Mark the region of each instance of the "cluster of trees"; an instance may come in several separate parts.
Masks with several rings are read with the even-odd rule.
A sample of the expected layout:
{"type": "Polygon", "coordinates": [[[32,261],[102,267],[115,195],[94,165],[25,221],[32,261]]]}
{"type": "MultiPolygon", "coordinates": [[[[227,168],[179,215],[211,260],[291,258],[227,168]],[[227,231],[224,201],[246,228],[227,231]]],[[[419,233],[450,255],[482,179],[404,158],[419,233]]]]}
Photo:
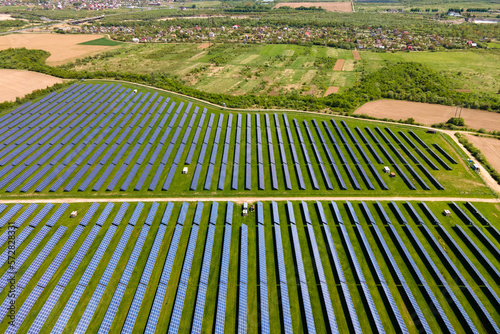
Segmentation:
{"type": "Polygon", "coordinates": [[[303,96],[296,91],[277,96],[247,94],[243,96],[236,96],[203,92],[187,86],[177,77],[161,72],[154,72],[150,74],[143,74],[106,71],[78,71],[65,67],[53,67],[46,65],[45,61],[50,54],[46,51],[21,49],[0,50],[0,67],[5,68],[30,70],[68,79],[88,79],[111,78],[146,84],[184,94],[209,101],[221,105],[225,103],[227,107],[244,108],[285,108],[307,110],[321,110],[328,109],[340,112],[350,112],[362,104],[371,101],[386,98],[450,105],[461,105],[465,107],[495,111],[500,113],[500,97],[492,94],[468,93],[456,92],[447,78],[419,63],[407,62],[394,63],[370,74],[363,74],[361,81],[341,94],[332,94],[326,97],[303,96]]]}

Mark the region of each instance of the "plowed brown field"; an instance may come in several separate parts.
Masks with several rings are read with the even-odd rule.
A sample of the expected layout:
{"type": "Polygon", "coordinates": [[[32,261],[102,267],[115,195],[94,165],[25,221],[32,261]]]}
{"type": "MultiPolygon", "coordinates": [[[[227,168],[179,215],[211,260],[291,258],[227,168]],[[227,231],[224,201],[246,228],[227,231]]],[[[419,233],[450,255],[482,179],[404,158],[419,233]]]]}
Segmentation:
{"type": "Polygon", "coordinates": [[[0,50],[11,48],[20,48],[24,47],[30,49],[41,49],[52,53],[47,60],[47,64],[52,65],[58,65],[63,64],[73,59],[79,58],[100,52],[112,49],[117,47],[90,45],[79,45],[77,44],[105,37],[102,35],[97,35],[55,34],[15,34],[0,36],[0,50]]]}
{"type": "Polygon", "coordinates": [[[477,148],[483,153],[487,161],[496,169],[494,170],[500,171],[500,139],[491,138],[479,137],[471,135],[466,135],[466,138],[477,148]]]}
{"type": "Polygon", "coordinates": [[[341,71],[343,67],[345,60],[343,59],[339,59],[335,62],[337,63],[334,65],[333,71],[341,71]]]}
{"type": "Polygon", "coordinates": [[[63,83],[62,79],[39,73],[20,70],[0,69],[0,102],[11,101],[15,101],[17,97],[22,97],[29,93],[33,92],[34,90],[41,89],[54,85],[56,83],[63,83]]]}
{"type": "MultiPolygon", "coordinates": [[[[455,115],[456,107],[414,102],[391,100],[379,100],[364,104],[353,113],[358,114],[364,114],[379,118],[387,118],[396,120],[412,118],[418,123],[429,125],[437,123],[445,122],[455,115]]],[[[466,127],[477,129],[483,128],[489,131],[496,131],[500,130],[500,113],[488,112],[488,111],[469,109],[463,109],[461,115],[465,120],[466,127]]]]}

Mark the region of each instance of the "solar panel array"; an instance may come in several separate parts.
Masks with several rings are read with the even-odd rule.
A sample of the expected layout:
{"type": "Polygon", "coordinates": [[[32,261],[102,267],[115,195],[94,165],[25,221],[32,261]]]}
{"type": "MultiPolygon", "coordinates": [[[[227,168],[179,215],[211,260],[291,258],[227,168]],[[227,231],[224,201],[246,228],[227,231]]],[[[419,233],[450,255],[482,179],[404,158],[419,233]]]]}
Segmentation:
{"type": "Polygon", "coordinates": [[[316,328],[312,311],[305,272],[303,263],[302,254],[300,246],[295,217],[293,206],[291,202],[287,201],[286,208],[287,206],[288,218],[292,234],[292,240],[296,265],[298,280],[297,284],[299,284],[302,298],[302,303],[301,307],[303,310],[305,316],[306,328],[309,333],[316,333],[316,328]]]}
{"type": "MultiPolygon", "coordinates": [[[[317,209],[320,219],[322,225],[327,239],[327,245],[332,257],[334,263],[335,269],[334,273],[337,275],[337,279],[340,283],[344,300],[347,306],[348,317],[351,323],[350,326],[354,333],[362,333],[358,318],[347,283],[345,278],[340,260],[338,256],[334,242],[328,224],[323,207],[321,202],[317,201],[316,204],[317,209]]],[[[332,201],[332,206],[338,215],[337,216],[337,223],[343,223],[341,216],[335,203],[332,201]]]]}
{"type": "MultiPolygon", "coordinates": [[[[175,205],[168,203],[161,220],[155,217],[159,204],[153,203],[128,260],[119,258],[129,241],[144,204],[137,205],[101,278],[93,276],[128,208],[128,204],[122,204],[112,221],[105,222],[114,209],[110,203],[94,218],[100,207],[95,202],[78,223],[73,225],[74,230],[43,273],[38,272],[62,238],[66,227],[58,225],[63,213],[69,209],[67,205],[60,206],[50,217],[51,205],[45,206],[35,215],[35,207],[21,212],[16,221],[29,221],[30,216],[35,226],[44,222],[38,233],[17,259],[23,274],[16,282],[17,295],[25,293],[24,301],[18,310],[16,326],[7,327],[6,333],[15,333],[30,315],[38,299],[42,298],[39,310],[29,332],[40,332],[57,305],[63,300],[56,324],[50,331],[56,333],[68,329],[68,320],[76,315],[76,306],[83,306],[76,332],[85,332],[99,306],[115,313],[122,303],[126,303],[127,316],[124,323],[119,325],[125,333],[134,330],[150,278],[175,205]],[[144,250],[144,231],[154,225],[158,226],[156,237],[148,249],[148,257],[136,286],[134,298],[125,302],[123,295],[135,267],[131,265],[138,250],[144,250]],[[119,260],[127,263],[117,286],[108,286],[119,260]],[[64,262],[68,263],[52,291],[44,293],[46,287],[64,262]],[[103,295],[109,287],[114,295],[111,303],[100,306],[103,295]],[[90,248],[101,226],[107,226],[99,245],[90,248]],[[71,250],[88,225],[89,232],[79,249],[71,250]],[[94,279],[100,283],[89,292],[89,283],[94,279]],[[89,256],[89,261],[83,269],[80,262],[84,256],[89,256]],[[82,305],[83,295],[92,297],[87,304],[82,305]],[[41,277],[36,285],[29,284],[35,276],[41,277]],[[68,285],[77,278],[77,284],[68,285]]],[[[477,321],[490,333],[498,329],[490,306],[500,307],[500,303],[494,287],[483,273],[483,268],[495,276],[495,265],[485,257],[477,264],[455,240],[428,205],[421,205],[425,218],[409,203],[406,208],[414,222],[422,226],[422,231],[457,284],[480,317],[471,319],[462,303],[453,292],[420,240],[412,230],[409,221],[394,201],[389,204],[398,221],[402,223],[411,243],[402,239],[382,204],[375,202],[377,218],[367,203],[360,203],[366,222],[370,224],[374,239],[388,265],[395,282],[390,282],[382,275],[380,266],[361,226],[362,221],[351,203],[347,201],[345,208],[359,237],[359,241],[373,270],[375,285],[387,301],[384,305],[393,314],[392,323],[398,332],[404,332],[405,322],[396,313],[401,306],[389,294],[389,284],[395,284],[419,332],[432,332],[422,309],[426,303],[444,331],[455,332],[446,312],[455,312],[469,332],[478,332],[477,321]],[[411,289],[383,235],[379,220],[387,225],[388,232],[408,266],[420,290],[411,289]],[[430,221],[482,290],[474,290],[443,249],[425,221],[430,221]],[[410,245],[414,246],[451,307],[445,312],[409,250],[410,245]],[[419,290],[424,297],[417,303],[419,290]]],[[[345,309],[344,314],[351,332],[362,332],[328,224],[328,213],[324,211],[321,202],[315,202],[316,216],[305,201],[300,206],[306,232],[309,236],[312,263],[317,280],[323,320],[330,331],[336,332],[332,300],[324,298],[332,293],[327,287],[324,260],[318,250],[319,244],[313,225],[317,217],[325,236],[325,244],[333,261],[332,268],[345,309]]],[[[257,231],[259,303],[260,327],[264,333],[274,323],[266,321],[267,296],[271,290],[267,282],[268,270],[276,270],[282,332],[293,332],[285,263],[285,256],[281,233],[279,205],[274,202],[270,203],[276,253],[276,268],[267,268],[264,223],[264,203],[257,202],[255,215],[257,231]]],[[[203,205],[199,202],[193,216],[193,225],[188,241],[179,282],[175,282],[177,292],[171,300],[173,307],[168,326],[172,332],[180,331],[183,310],[188,306],[182,301],[189,289],[187,284],[194,255],[199,225],[203,223],[203,205]]],[[[220,275],[211,278],[219,282],[215,319],[217,331],[224,330],[228,302],[224,297],[228,295],[229,264],[230,242],[235,206],[231,202],[226,209],[220,275]]],[[[205,307],[218,207],[215,202],[211,209],[194,313],[192,320],[192,331],[201,333],[205,307]]],[[[286,206],[297,273],[298,286],[305,327],[317,325],[318,314],[312,317],[312,301],[302,296],[311,293],[305,280],[304,253],[299,248],[298,222],[292,203],[287,202],[286,206]]],[[[237,326],[240,332],[248,331],[247,314],[254,312],[247,299],[248,273],[248,225],[242,223],[240,239],[237,309],[229,311],[237,315],[237,326]]],[[[331,212],[336,222],[363,297],[369,291],[366,280],[357,272],[360,268],[352,258],[352,241],[343,234],[346,229],[338,205],[332,202],[331,212]]],[[[184,223],[188,216],[189,205],[185,202],[180,209],[162,277],[172,268],[184,223]]],[[[477,243],[458,225],[455,230],[475,256],[480,256],[477,243]]],[[[473,221],[455,202],[452,207],[468,227],[473,221]]],[[[0,309],[3,318],[7,314],[8,306],[17,297],[5,299],[0,309]]],[[[149,316],[160,315],[162,303],[154,303],[149,316]]],[[[166,293],[167,284],[159,282],[155,294],[166,293]]],[[[113,325],[114,320],[105,315],[100,327],[113,325]]],[[[25,230],[30,232],[34,228],[26,225],[25,230]]],[[[371,303],[366,302],[368,311],[371,303]]]]}
{"type": "Polygon", "coordinates": [[[276,245],[275,247],[278,264],[279,288],[280,291],[281,309],[283,321],[282,331],[285,333],[293,333],[290,306],[286,273],[286,269],[284,257],[283,245],[281,235],[280,222],[278,204],[274,200],[271,204],[272,208],[272,218],[274,225],[274,233],[276,245]]]}
{"type": "Polygon", "coordinates": [[[292,187],[288,166],[284,144],[282,136],[280,123],[279,120],[278,114],[274,114],[274,119],[275,125],[278,144],[280,154],[280,158],[282,163],[282,167],[285,183],[285,189],[290,190],[292,189],[292,187]]]}
{"type": "Polygon", "coordinates": [[[203,141],[198,159],[197,165],[196,165],[193,177],[190,188],[190,190],[196,190],[201,171],[208,146],[211,134],[211,132],[215,116],[214,114],[210,114],[210,116],[208,124],[203,141]]]}
{"type": "MultiPolygon", "coordinates": [[[[205,173],[204,190],[210,190],[216,162],[221,161],[218,176],[217,189],[224,189],[233,136],[235,142],[230,189],[238,190],[239,165],[242,113],[237,115],[236,136],[232,135],[233,115],[228,115],[224,148],[219,150],[223,113],[210,115],[208,123],[219,117],[215,138],[209,130],[202,143],[197,143],[203,129],[211,130],[211,125],[207,126],[206,109],[199,116],[199,107],[193,107],[193,103],[176,103],[155,93],[135,93],[118,85],[110,84],[97,85],[79,84],[70,89],[48,96],[46,100],[20,108],[19,114],[9,116],[0,129],[0,187],[8,192],[72,191],[104,190],[141,191],[148,181],[148,191],[172,190],[172,182],[178,192],[177,182],[173,182],[182,160],[186,166],[190,164],[196,152],[200,152],[189,190],[195,190],[201,173],[205,173]],[[211,149],[210,160],[205,163],[207,149],[211,149]],[[195,133],[189,144],[193,128],[195,133]],[[209,144],[208,138],[214,138],[209,144]]],[[[283,140],[278,114],[273,115],[282,167],[281,171],[276,169],[275,152],[269,116],[265,114],[268,156],[264,156],[264,146],[260,114],[255,115],[256,140],[252,143],[252,114],[246,113],[244,190],[252,190],[252,174],[256,173],[258,190],[266,190],[265,166],[269,166],[271,189],[279,190],[278,179],[282,174],[287,191],[293,189],[286,155],[291,156],[299,189],[307,189],[309,182],[314,190],[322,188],[317,172],[321,173],[326,190],[333,190],[335,186],[330,178],[331,167],[340,189],[348,189],[337,166],[342,165],[347,174],[353,189],[362,189],[350,161],[346,160],[342,148],[347,151],[359,175],[368,189],[375,188],[365,169],[367,165],[382,190],[388,188],[378,169],[383,161],[363,133],[356,127],[357,137],[344,122],[340,122],[363,158],[359,160],[336,122],[332,123],[337,130],[339,144],[325,121],[325,128],[338,157],[331,156],[330,143],[326,143],[315,119],[311,120],[317,134],[312,133],[307,121],[302,124],[294,120],[297,137],[292,133],[289,121],[284,113],[283,119],[288,141],[283,140]],[[356,138],[360,138],[376,159],[373,164],[356,138]],[[294,138],[301,147],[304,163],[299,161],[294,138]],[[305,183],[302,166],[308,168],[309,180],[305,183]],[[316,144],[315,135],[321,141],[324,152],[320,152],[316,144]],[[309,146],[315,157],[315,162],[311,161],[309,146]],[[307,138],[303,137],[303,128],[307,133],[307,138]]],[[[424,155],[416,145],[410,144],[411,150],[391,132],[392,136],[411,163],[390,143],[382,143],[373,138],[384,154],[388,153],[385,148],[388,144],[400,160],[409,162],[403,164],[425,190],[425,183],[411,164],[416,165],[427,178],[439,189],[444,189],[440,183],[413,154],[424,155]]],[[[441,158],[414,132],[409,132],[434,159],[447,166],[441,158]]],[[[432,144],[448,160],[456,162],[452,156],[438,143],[432,144]]],[[[413,185],[397,164],[393,166],[411,189],[413,185]]],[[[428,157],[423,159],[434,169],[438,169],[428,157]]],[[[408,136],[400,131],[401,137],[410,142],[408,136]]]]}
{"type": "MultiPolygon", "coordinates": [[[[133,271],[140,255],[149,232],[151,222],[146,220],[142,227],[139,235],[119,281],[114,291],[112,299],[99,328],[100,333],[109,331],[116,315],[119,306],[121,302],[133,271]]],[[[106,286],[110,278],[105,271],[100,283],[105,286],[106,286]]],[[[133,215],[138,214],[142,208],[138,205],[133,215]]],[[[157,206],[153,206],[150,210],[156,211],[157,206]]],[[[136,220],[131,223],[130,225],[135,225],[136,220]]],[[[105,270],[109,273],[110,266],[105,270]]]]}
{"type": "Polygon", "coordinates": [[[204,205],[202,202],[198,202],[196,208],[195,216],[193,222],[187,248],[185,255],[180,279],[177,288],[177,292],[171,317],[168,332],[171,333],[178,333],[184,304],[185,297],[188,286],[192,262],[193,260],[198,232],[204,205]]]}
{"type": "Polygon", "coordinates": [[[183,202],[175,227],[174,235],[173,235],[165,262],[163,268],[161,276],[155,295],[152,307],[147,321],[146,328],[146,332],[153,332],[155,331],[160,314],[162,308],[167,286],[170,278],[171,271],[177,251],[177,249],[185,220],[189,206],[188,202],[183,202]]]}
{"type": "Polygon", "coordinates": [[[269,324],[270,319],[269,318],[268,295],[266,260],[265,235],[264,226],[264,219],[263,206],[262,202],[257,202],[257,227],[258,255],[259,284],[260,310],[260,331],[266,333],[270,331],[269,324]]]}
{"type": "Polygon", "coordinates": [[[328,328],[331,333],[339,333],[333,309],[333,307],[323,267],[316,239],[308,207],[306,202],[302,201],[301,204],[304,220],[306,222],[315,265],[317,276],[321,290],[321,296],[323,304],[325,308],[328,321],[328,328]]]}
{"type": "Polygon", "coordinates": [[[289,143],[290,151],[292,155],[292,160],[297,176],[298,183],[299,185],[299,189],[303,190],[306,189],[305,183],[303,177],[302,172],[299,161],[298,155],[296,151],[295,144],[289,123],[288,119],[286,115],[287,114],[283,114],[283,118],[285,126],[285,129],[289,143]]]}
{"type": "Polygon", "coordinates": [[[238,311],[238,333],[247,333],[247,308],[248,274],[248,227],[246,224],[242,224],[241,228],[240,251],[240,259],[239,282],[239,288],[238,311]]]}
{"type": "Polygon", "coordinates": [[[215,320],[215,327],[214,332],[218,334],[224,333],[226,306],[227,289],[229,268],[229,262],[231,243],[231,235],[233,215],[233,202],[227,202],[226,211],[226,216],[224,228],[224,234],[222,256],[221,266],[219,280],[219,287],[217,301],[217,306],[215,320]]]}
{"type": "Polygon", "coordinates": [[[110,260],[89,302],[76,328],[76,332],[85,332],[89,325],[100,301],[102,298],[109,282],[127,245],[130,238],[136,222],[137,221],[144,206],[143,203],[138,203],[134,210],[133,214],[122,235],[115,250],[114,251],[110,260]]]}
{"type": "Polygon", "coordinates": [[[213,244],[214,242],[215,228],[219,204],[217,202],[213,202],[212,204],[205,247],[197,295],[191,331],[198,334],[202,332],[202,325],[204,313],[208,282],[209,278],[213,244]]]}
{"type": "MultiPolygon", "coordinates": [[[[443,293],[447,298],[446,300],[459,312],[461,317],[468,328],[472,332],[479,332],[462,305],[439,270],[435,263],[427,252],[409,224],[405,224],[405,227],[412,242],[419,253],[425,261],[430,272],[431,271],[435,280],[438,285],[442,286],[443,293]]],[[[406,207],[411,213],[413,219],[421,225],[425,224],[418,214],[411,205],[410,203],[406,202],[406,207]]],[[[439,315],[442,317],[444,313],[439,315]]]]}
{"type": "MultiPolygon", "coordinates": [[[[361,286],[361,290],[362,290],[365,301],[368,306],[368,310],[372,320],[376,329],[380,333],[384,333],[384,329],[374,302],[360,265],[356,255],[346,228],[341,218],[338,222],[341,233],[341,237],[343,241],[347,248],[347,252],[349,256],[351,262],[354,268],[354,273],[357,279],[357,281],[361,286]]],[[[352,220],[355,224],[359,224],[359,221],[350,202],[346,202],[347,209],[350,216],[352,220]]],[[[338,208],[336,202],[331,202],[334,211],[338,212],[338,208]]],[[[340,218],[340,213],[338,213],[337,218],[340,218]]]]}
{"type": "Polygon", "coordinates": [[[219,116],[215,137],[212,148],[212,152],[210,156],[209,164],[204,187],[205,190],[210,190],[214,171],[217,157],[219,143],[222,130],[222,124],[224,119],[224,115],[220,114],[219,116]]]}
{"type": "MultiPolygon", "coordinates": [[[[423,332],[428,333],[432,333],[432,332],[412,292],[409,287],[392,254],[372,215],[366,203],[361,202],[362,207],[368,217],[368,221],[372,226],[373,231],[375,232],[375,236],[378,242],[381,246],[383,253],[388,260],[387,262],[390,267],[396,281],[399,284],[403,287],[403,291],[406,298],[410,303],[415,320],[416,326],[423,332]]],[[[378,201],[376,204],[378,210],[386,215],[382,205],[378,201]]],[[[398,319],[398,323],[405,323],[398,319]]],[[[382,284],[387,286],[387,282],[382,284]]],[[[389,219],[386,223],[390,223],[389,219]]]]}

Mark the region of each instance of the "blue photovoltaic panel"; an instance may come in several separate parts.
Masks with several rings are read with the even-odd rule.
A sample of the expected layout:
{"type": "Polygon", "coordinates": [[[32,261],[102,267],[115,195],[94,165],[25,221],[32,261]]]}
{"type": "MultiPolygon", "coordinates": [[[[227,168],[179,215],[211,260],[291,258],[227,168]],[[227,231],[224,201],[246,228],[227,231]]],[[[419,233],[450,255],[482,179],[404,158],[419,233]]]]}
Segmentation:
{"type": "Polygon", "coordinates": [[[172,211],[174,207],[174,205],[172,202],[168,202],[163,216],[161,222],[162,224],[167,225],[170,219],[172,211]]]}
{"type": "Polygon", "coordinates": [[[275,224],[280,224],[279,213],[278,205],[277,203],[273,201],[271,205],[272,209],[272,222],[275,224]]]}
{"type": "Polygon", "coordinates": [[[301,205],[303,212],[304,216],[304,220],[308,225],[312,224],[312,223],[309,212],[308,207],[306,202],[302,201],[301,204],[301,205]]]}
{"type": "Polygon", "coordinates": [[[311,307],[304,268],[302,260],[302,257],[296,225],[292,224],[291,226],[293,247],[294,251],[295,259],[297,264],[298,278],[300,286],[302,298],[302,306],[305,316],[306,326],[309,333],[315,333],[316,331],[314,320],[311,307]]]}
{"type": "Polygon", "coordinates": [[[293,207],[292,203],[288,201],[287,200],[286,207],[287,207],[288,219],[290,223],[294,224],[296,223],[295,218],[293,207]]]}
{"type": "Polygon", "coordinates": [[[178,333],[183,308],[184,304],[184,300],[189,278],[192,261],[194,254],[196,242],[198,231],[198,226],[194,225],[193,224],[188,244],[188,248],[186,254],[182,270],[181,277],[178,287],[177,295],[175,300],[168,332],[171,333],[178,333]]]}
{"type": "Polygon", "coordinates": [[[22,205],[18,204],[16,204],[1,218],[0,219],[0,227],[2,227],[22,208],[22,205]]]}
{"type": "Polygon", "coordinates": [[[39,206],[36,204],[30,204],[26,210],[17,218],[14,224],[15,227],[19,228],[28,218],[36,209],[39,206]]]}
{"type": "Polygon", "coordinates": [[[225,223],[230,224],[232,224],[233,214],[233,203],[231,202],[227,202],[226,210],[225,223]]]}
{"type": "MultiPolygon", "coordinates": [[[[198,286],[198,292],[197,296],[195,309],[193,318],[192,333],[201,333],[201,327],[203,319],[204,309],[205,304],[206,292],[208,281],[212,251],[213,243],[214,242],[215,226],[213,225],[209,225],[207,235],[203,260],[202,269],[200,277],[200,283],[198,286]]],[[[212,205],[212,210],[214,207],[212,205]]],[[[216,213],[215,216],[216,219],[216,213]]]]}
{"type": "Polygon", "coordinates": [[[263,225],[264,223],[264,219],[263,206],[262,202],[258,201],[257,204],[257,221],[258,223],[263,225]]]}
{"type": "Polygon", "coordinates": [[[219,291],[217,301],[217,306],[215,328],[215,333],[223,334],[224,332],[225,317],[227,290],[227,280],[228,274],[229,260],[231,237],[231,225],[226,224],[224,230],[224,238],[222,259],[220,276],[219,281],[219,291]]]}

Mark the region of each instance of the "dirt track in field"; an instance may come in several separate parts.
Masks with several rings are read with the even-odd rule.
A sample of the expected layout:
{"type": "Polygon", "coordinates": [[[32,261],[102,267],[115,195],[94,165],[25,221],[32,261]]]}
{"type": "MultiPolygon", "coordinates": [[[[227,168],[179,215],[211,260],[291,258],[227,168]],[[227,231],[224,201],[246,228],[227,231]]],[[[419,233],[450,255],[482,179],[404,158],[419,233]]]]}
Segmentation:
{"type": "Polygon", "coordinates": [[[344,65],[345,60],[343,59],[337,59],[337,60],[334,66],[333,71],[341,71],[344,65]]]}
{"type": "MultiPolygon", "coordinates": [[[[397,120],[412,118],[418,123],[429,125],[437,123],[445,122],[455,115],[456,107],[414,102],[390,100],[380,100],[367,103],[356,110],[354,114],[364,114],[379,118],[385,118],[397,120]]],[[[468,128],[479,129],[483,128],[489,131],[500,130],[500,113],[488,112],[488,111],[469,109],[463,109],[461,116],[465,119],[465,123],[468,128]]]]}
{"type": "Polygon", "coordinates": [[[20,70],[0,69],[0,103],[7,101],[15,101],[17,97],[22,97],[29,93],[33,92],[34,90],[41,89],[51,86],[57,83],[62,83],[63,79],[39,73],[20,70]]]}
{"type": "Polygon", "coordinates": [[[40,34],[15,34],[0,36],[0,50],[11,48],[20,48],[24,47],[30,49],[41,49],[52,53],[47,60],[47,64],[52,65],[61,65],[71,60],[116,48],[118,46],[77,45],[81,43],[101,38],[105,35],[90,35],[64,34],[51,34],[44,33],[40,34]]]}
{"type": "Polygon", "coordinates": [[[500,140],[493,138],[480,137],[468,134],[466,137],[472,144],[482,152],[486,159],[495,169],[495,170],[500,171],[500,140]]]}
{"type": "Polygon", "coordinates": [[[277,4],[274,8],[278,8],[286,6],[293,8],[304,7],[308,8],[311,7],[320,7],[327,11],[348,12],[352,12],[351,2],[285,2],[277,4]]]}

